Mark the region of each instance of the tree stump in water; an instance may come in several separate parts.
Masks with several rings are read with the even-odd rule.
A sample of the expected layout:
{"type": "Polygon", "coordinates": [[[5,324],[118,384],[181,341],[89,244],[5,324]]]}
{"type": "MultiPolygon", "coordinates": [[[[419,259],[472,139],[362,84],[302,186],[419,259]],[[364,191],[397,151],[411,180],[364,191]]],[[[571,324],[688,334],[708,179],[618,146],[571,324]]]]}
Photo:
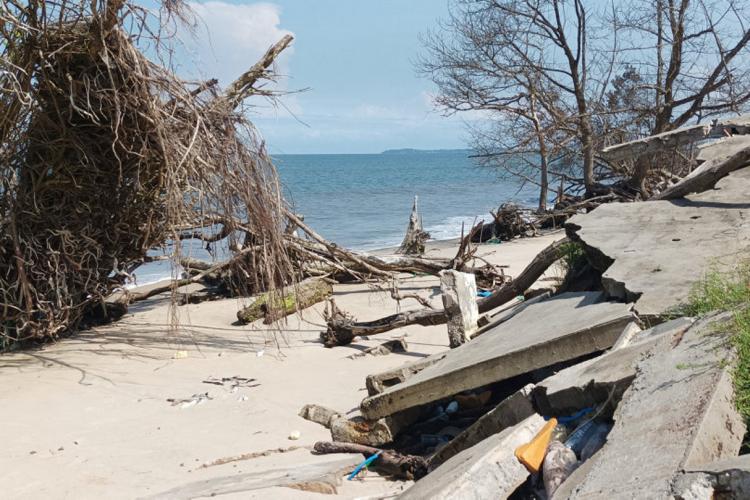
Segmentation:
{"type": "Polygon", "coordinates": [[[422,255],[425,250],[425,243],[430,237],[428,233],[423,230],[422,220],[418,213],[418,197],[415,196],[407,230],[403,241],[397,253],[408,255],[422,255]]]}

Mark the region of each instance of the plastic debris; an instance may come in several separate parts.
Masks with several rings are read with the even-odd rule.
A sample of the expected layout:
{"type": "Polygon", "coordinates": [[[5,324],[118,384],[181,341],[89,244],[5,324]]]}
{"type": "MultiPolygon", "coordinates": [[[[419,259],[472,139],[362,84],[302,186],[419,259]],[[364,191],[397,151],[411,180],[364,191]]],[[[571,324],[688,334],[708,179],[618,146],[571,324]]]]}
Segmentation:
{"type": "Polygon", "coordinates": [[[288,437],[289,440],[299,440],[301,436],[301,435],[300,431],[296,430],[295,430],[291,432],[288,437]]]}
{"type": "Polygon", "coordinates": [[[492,392],[488,390],[478,394],[470,393],[472,394],[457,394],[455,398],[461,409],[472,409],[481,407],[487,404],[492,396],[492,392]]]}
{"type": "Polygon", "coordinates": [[[577,456],[580,456],[583,448],[588,438],[588,433],[594,429],[595,423],[593,420],[589,420],[577,428],[569,437],[565,443],[566,446],[574,451],[577,456]]]}
{"type": "Polygon", "coordinates": [[[515,451],[516,458],[532,473],[538,473],[541,467],[546,454],[547,447],[551,439],[552,434],[557,424],[557,420],[552,417],[529,443],[519,446],[515,451]]]}
{"type": "Polygon", "coordinates": [[[585,461],[596,453],[605,444],[607,436],[611,429],[612,425],[604,422],[598,422],[588,436],[588,438],[582,448],[580,455],[581,461],[585,461]]]}
{"type": "Polygon", "coordinates": [[[445,413],[450,415],[457,412],[459,408],[459,403],[456,401],[452,401],[446,406],[445,411],[445,413]]]}
{"type": "Polygon", "coordinates": [[[578,461],[574,452],[559,441],[555,440],[549,443],[543,465],[543,477],[545,489],[548,498],[552,498],[554,493],[558,488],[570,475],[578,467],[578,461]]]}
{"type": "Polygon", "coordinates": [[[356,467],[352,473],[346,478],[349,480],[353,480],[359,473],[363,469],[367,467],[375,461],[379,457],[382,452],[382,450],[366,459],[356,467]]]}
{"type": "Polygon", "coordinates": [[[205,401],[213,399],[209,396],[208,392],[205,393],[192,395],[190,398],[183,399],[169,398],[166,400],[173,406],[179,406],[182,408],[188,408],[204,403],[205,401]]]}

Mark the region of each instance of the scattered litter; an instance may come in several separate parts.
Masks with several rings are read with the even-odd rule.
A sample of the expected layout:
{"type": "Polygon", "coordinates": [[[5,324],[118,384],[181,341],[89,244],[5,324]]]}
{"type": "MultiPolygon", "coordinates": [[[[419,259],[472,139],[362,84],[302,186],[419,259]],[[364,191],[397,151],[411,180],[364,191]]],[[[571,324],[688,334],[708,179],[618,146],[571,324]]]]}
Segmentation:
{"type": "Polygon", "coordinates": [[[606,441],[606,438],[612,428],[611,424],[603,422],[598,422],[589,433],[580,453],[580,457],[581,461],[586,461],[598,451],[603,446],[606,441]]]}
{"type": "Polygon", "coordinates": [[[173,359],[183,359],[188,358],[188,351],[184,350],[179,350],[175,352],[173,356],[173,359]]]}
{"type": "Polygon", "coordinates": [[[208,400],[212,400],[207,391],[206,393],[192,395],[191,397],[186,399],[181,399],[169,398],[165,401],[170,402],[172,406],[179,406],[182,408],[187,408],[201,404],[208,400]]]}
{"type": "Polygon", "coordinates": [[[265,351],[266,350],[261,350],[256,352],[256,357],[262,357],[264,355],[265,351]]]}
{"type": "Polygon", "coordinates": [[[477,296],[482,298],[489,297],[492,293],[491,291],[487,290],[480,290],[477,292],[477,296]]]}
{"type": "Polygon", "coordinates": [[[459,408],[459,404],[456,400],[452,401],[447,405],[445,409],[445,413],[450,415],[457,412],[459,408]]]}
{"type": "Polygon", "coordinates": [[[379,457],[383,450],[381,450],[369,457],[356,467],[352,473],[346,478],[349,480],[353,480],[359,473],[363,469],[367,467],[375,461],[379,457]]]}
{"type": "Polygon", "coordinates": [[[258,383],[253,384],[257,379],[234,376],[235,377],[225,377],[219,378],[213,377],[209,377],[202,382],[202,383],[223,386],[230,386],[230,392],[236,392],[238,387],[245,387],[250,388],[260,386],[260,384],[258,383]]]}
{"type": "Polygon", "coordinates": [[[519,446],[515,451],[515,455],[520,462],[525,465],[528,470],[534,474],[538,473],[542,466],[546,451],[554,430],[557,424],[557,420],[552,417],[529,443],[519,446]]]}
{"type": "Polygon", "coordinates": [[[554,493],[558,488],[578,466],[578,461],[574,452],[559,441],[555,440],[549,444],[543,464],[543,477],[545,489],[548,498],[552,498],[554,493]]]}
{"type": "Polygon", "coordinates": [[[557,417],[558,422],[565,425],[569,424],[594,411],[594,407],[588,407],[578,411],[574,414],[569,416],[563,416],[557,417]]]}
{"type": "Polygon", "coordinates": [[[288,437],[289,440],[299,440],[301,436],[301,435],[300,431],[296,430],[295,430],[291,432],[288,437]]]}
{"type": "Polygon", "coordinates": [[[473,409],[485,406],[489,401],[492,395],[491,391],[487,390],[480,393],[460,394],[455,395],[455,401],[457,401],[461,409],[473,409]]]}
{"type": "Polygon", "coordinates": [[[247,401],[249,398],[245,395],[243,395],[239,397],[238,396],[237,401],[242,402],[247,401]]]}

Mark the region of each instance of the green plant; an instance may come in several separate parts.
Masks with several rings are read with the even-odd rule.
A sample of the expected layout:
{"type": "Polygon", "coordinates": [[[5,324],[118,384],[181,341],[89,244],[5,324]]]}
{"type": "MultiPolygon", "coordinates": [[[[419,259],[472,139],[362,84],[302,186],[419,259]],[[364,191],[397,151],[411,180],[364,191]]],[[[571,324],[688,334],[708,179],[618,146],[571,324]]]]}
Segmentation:
{"type": "Polygon", "coordinates": [[[735,398],[736,406],[747,422],[750,422],[750,261],[742,263],[730,272],[721,272],[713,267],[691,291],[687,302],[676,311],[682,315],[695,316],[701,316],[713,311],[729,311],[733,313],[731,326],[732,339],[737,355],[737,362],[733,372],[733,380],[735,388],[735,398]]]}
{"type": "Polygon", "coordinates": [[[573,269],[577,269],[585,263],[586,257],[582,244],[578,242],[571,241],[566,243],[565,243],[559,247],[560,262],[564,269],[565,272],[573,269]]]}

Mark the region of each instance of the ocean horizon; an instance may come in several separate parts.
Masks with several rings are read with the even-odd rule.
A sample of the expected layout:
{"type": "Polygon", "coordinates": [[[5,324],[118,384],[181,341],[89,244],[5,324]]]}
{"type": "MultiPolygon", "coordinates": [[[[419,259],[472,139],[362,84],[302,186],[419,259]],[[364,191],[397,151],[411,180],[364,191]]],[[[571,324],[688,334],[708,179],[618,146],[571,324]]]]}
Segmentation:
{"type": "Polygon", "coordinates": [[[499,180],[497,170],[479,166],[470,157],[471,149],[429,150],[401,149],[371,154],[282,154],[273,156],[287,200],[312,228],[328,239],[351,249],[363,251],[395,246],[400,244],[405,232],[414,196],[418,196],[419,207],[425,229],[435,241],[460,237],[462,225],[468,230],[475,221],[492,219],[489,211],[508,201],[532,207],[537,202],[535,190],[499,180]]]}
{"type": "MultiPolygon", "coordinates": [[[[471,150],[426,150],[400,149],[371,154],[279,154],[272,157],[277,169],[285,198],[295,212],[304,215],[306,224],[330,241],[356,251],[367,251],[398,246],[404,237],[414,197],[417,196],[424,227],[434,242],[460,237],[463,226],[467,232],[475,222],[492,220],[489,211],[508,201],[532,207],[537,203],[535,190],[529,187],[521,188],[516,184],[499,180],[496,170],[479,166],[470,158],[471,150]]],[[[145,264],[136,270],[137,284],[142,285],[178,276],[182,269],[164,261],[145,264]]],[[[226,258],[226,249],[216,247],[217,255],[208,254],[199,241],[183,242],[183,254],[207,261],[226,258]]]]}

